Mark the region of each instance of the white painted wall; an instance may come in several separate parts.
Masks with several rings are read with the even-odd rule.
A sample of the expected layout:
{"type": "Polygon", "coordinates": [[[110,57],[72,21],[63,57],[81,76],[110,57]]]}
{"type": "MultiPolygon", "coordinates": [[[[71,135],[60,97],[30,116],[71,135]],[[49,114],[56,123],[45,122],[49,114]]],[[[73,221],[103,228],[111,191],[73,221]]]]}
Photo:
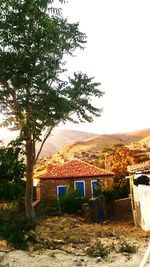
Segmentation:
{"type": "Polygon", "coordinates": [[[135,186],[134,184],[134,197],[135,201],[140,203],[141,221],[141,225],[142,229],[146,231],[150,231],[150,185],[141,185],[135,186]]]}

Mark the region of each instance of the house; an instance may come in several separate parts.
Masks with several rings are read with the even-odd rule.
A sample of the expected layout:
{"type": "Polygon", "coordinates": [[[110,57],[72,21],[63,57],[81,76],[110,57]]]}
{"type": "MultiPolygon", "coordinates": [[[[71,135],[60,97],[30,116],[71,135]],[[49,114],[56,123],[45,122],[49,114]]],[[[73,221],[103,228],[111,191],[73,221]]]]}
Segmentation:
{"type": "Polygon", "coordinates": [[[40,177],[39,176],[39,181],[37,187],[37,199],[42,200],[58,200],[61,196],[65,195],[69,188],[77,189],[81,197],[90,197],[95,196],[96,190],[95,192],[95,187],[99,178],[102,182],[102,187],[106,189],[110,189],[113,185],[113,181],[114,173],[105,170],[92,165],[83,161],[74,159],[74,160],[68,161],[61,165],[54,165],[50,166],[47,172],[40,177]]]}
{"type": "Polygon", "coordinates": [[[131,201],[133,217],[134,222],[135,226],[141,226],[143,230],[150,230],[150,160],[147,161],[142,163],[129,166],[128,167],[129,176],[130,182],[130,189],[131,201]],[[135,180],[140,178],[142,182],[142,180],[143,176],[145,180],[145,177],[148,178],[138,185],[135,181],[135,180]],[[147,181],[147,183],[144,182],[147,181]]]}

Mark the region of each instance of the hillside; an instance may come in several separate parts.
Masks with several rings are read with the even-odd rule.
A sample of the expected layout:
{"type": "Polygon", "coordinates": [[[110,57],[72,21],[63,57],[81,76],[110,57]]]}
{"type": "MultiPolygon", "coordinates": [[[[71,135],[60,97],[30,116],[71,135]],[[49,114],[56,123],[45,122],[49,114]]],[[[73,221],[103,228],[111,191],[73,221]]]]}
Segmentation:
{"type": "Polygon", "coordinates": [[[150,148],[150,136],[148,136],[139,141],[140,144],[144,147],[150,148]]]}
{"type": "MultiPolygon", "coordinates": [[[[59,150],[59,149],[68,145],[76,141],[81,141],[91,137],[96,136],[96,134],[87,132],[71,130],[61,129],[59,129],[58,128],[54,130],[51,135],[47,140],[40,155],[40,157],[47,156],[54,153],[59,150]]],[[[2,144],[7,145],[9,142],[17,137],[17,133],[16,132],[8,131],[7,134],[4,134],[0,133],[0,140],[4,143],[2,144]]],[[[37,149],[39,148],[40,144],[39,142],[37,145],[37,149]]]]}
{"type": "Polygon", "coordinates": [[[116,137],[116,138],[121,140],[127,144],[140,141],[142,139],[146,137],[150,136],[150,128],[148,128],[146,129],[141,130],[130,132],[124,133],[112,134],[112,136],[116,137]]]}
{"type": "MultiPolygon", "coordinates": [[[[82,152],[93,153],[97,154],[101,150],[104,148],[107,148],[116,144],[121,144],[128,145],[139,146],[139,140],[143,144],[150,144],[150,128],[143,130],[125,133],[107,134],[97,135],[93,133],[72,130],[58,129],[54,130],[51,135],[46,142],[40,155],[40,158],[54,154],[54,158],[57,159],[58,156],[62,155],[68,158],[73,154],[82,152]]],[[[15,138],[14,133],[10,132],[10,136],[0,136],[0,140],[3,140],[6,145],[9,142],[14,138],[15,138]]],[[[39,143],[36,147],[39,148],[39,143]]]]}
{"type": "Polygon", "coordinates": [[[79,142],[75,142],[63,148],[56,153],[52,157],[54,162],[57,161],[61,160],[62,158],[65,159],[71,158],[75,156],[79,158],[86,159],[86,157],[90,157],[94,154],[95,155],[99,154],[102,149],[111,147],[116,144],[130,145],[133,143],[134,145],[141,141],[142,140],[150,138],[150,129],[143,129],[145,130],[131,132],[127,133],[122,133],[106,135],[98,135],[79,142]]]}
{"type": "MultiPolygon", "coordinates": [[[[43,149],[39,157],[48,156],[55,153],[60,149],[63,147],[65,147],[73,143],[73,142],[85,140],[86,139],[95,136],[95,135],[96,134],[87,132],[71,130],[61,129],[57,129],[53,131],[51,136],[49,137],[44,145],[43,149]]],[[[37,148],[39,148],[39,144],[38,143],[37,148]]]]}

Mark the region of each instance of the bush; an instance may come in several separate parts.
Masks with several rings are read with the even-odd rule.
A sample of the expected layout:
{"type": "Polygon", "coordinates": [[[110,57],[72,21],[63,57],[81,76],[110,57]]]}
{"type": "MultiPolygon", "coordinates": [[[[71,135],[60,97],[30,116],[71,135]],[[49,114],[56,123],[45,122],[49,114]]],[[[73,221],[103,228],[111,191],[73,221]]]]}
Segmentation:
{"type": "Polygon", "coordinates": [[[128,183],[125,183],[125,184],[121,186],[117,185],[116,184],[113,188],[108,190],[109,189],[103,190],[103,193],[105,197],[105,199],[107,203],[117,199],[120,199],[125,198],[129,196],[129,188],[128,183]]]}
{"type": "Polygon", "coordinates": [[[100,257],[102,258],[107,257],[110,252],[110,250],[108,246],[104,245],[101,241],[102,240],[96,240],[96,241],[92,243],[90,247],[86,250],[87,255],[91,257],[100,257]]]}
{"type": "Polygon", "coordinates": [[[0,226],[0,234],[3,238],[7,240],[17,249],[26,249],[27,247],[27,245],[25,239],[25,231],[21,226],[21,225],[15,223],[17,222],[12,222],[8,221],[10,222],[5,222],[5,224],[1,225],[0,226]]]}
{"type": "Polygon", "coordinates": [[[60,205],[62,212],[65,212],[71,214],[76,212],[81,209],[82,204],[88,201],[87,200],[86,198],[83,198],[79,196],[79,192],[76,190],[69,190],[67,194],[60,199],[60,205]]]}
{"type": "Polygon", "coordinates": [[[25,169],[25,165],[23,161],[23,159],[21,159],[21,149],[20,147],[16,145],[14,141],[13,141],[6,147],[0,147],[0,200],[5,200],[10,201],[17,200],[23,197],[25,193],[25,181],[21,181],[24,175],[25,169]]]}
{"type": "Polygon", "coordinates": [[[130,243],[129,241],[122,239],[120,243],[119,244],[119,252],[124,253],[122,252],[131,253],[135,253],[137,249],[135,245],[130,243]]]}
{"type": "Polygon", "coordinates": [[[3,202],[5,203],[1,203],[0,210],[0,238],[5,239],[9,242],[11,246],[12,246],[16,249],[21,249],[25,250],[28,249],[28,241],[30,241],[30,234],[31,226],[27,224],[27,223],[24,212],[20,210],[18,214],[18,204],[15,202],[3,202]]]}
{"type": "Polygon", "coordinates": [[[25,195],[25,192],[26,182],[22,180],[14,181],[2,180],[1,178],[0,183],[0,200],[4,201],[8,201],[19,200],[25,195]]]}

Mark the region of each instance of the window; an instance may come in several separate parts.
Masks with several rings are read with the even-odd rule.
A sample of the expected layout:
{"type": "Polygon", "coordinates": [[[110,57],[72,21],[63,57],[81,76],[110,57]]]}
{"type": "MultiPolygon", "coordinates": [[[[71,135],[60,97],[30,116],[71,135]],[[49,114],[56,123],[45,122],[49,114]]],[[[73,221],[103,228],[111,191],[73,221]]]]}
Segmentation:
{"type": "Polygon", "coordinates": [[[91,183],[91,187],[92,195],[93,197],[97,196],[97,187],[98,183],[97,180],[92,180],[91,183]]]}
{"type": "Polygon", "coordinates": [[[57,195],[59,200],[67,194],[68,190],[68,186],[62,186],[64,185],[61,186],[57,186],[57,195]]]}
{"type": "Polygon", "coordinates": [[[76,189],[80,197],[84,197],[85,195],[85,182],[83,181],[75,181],[74,184],[75,191],[76,189]]]}

